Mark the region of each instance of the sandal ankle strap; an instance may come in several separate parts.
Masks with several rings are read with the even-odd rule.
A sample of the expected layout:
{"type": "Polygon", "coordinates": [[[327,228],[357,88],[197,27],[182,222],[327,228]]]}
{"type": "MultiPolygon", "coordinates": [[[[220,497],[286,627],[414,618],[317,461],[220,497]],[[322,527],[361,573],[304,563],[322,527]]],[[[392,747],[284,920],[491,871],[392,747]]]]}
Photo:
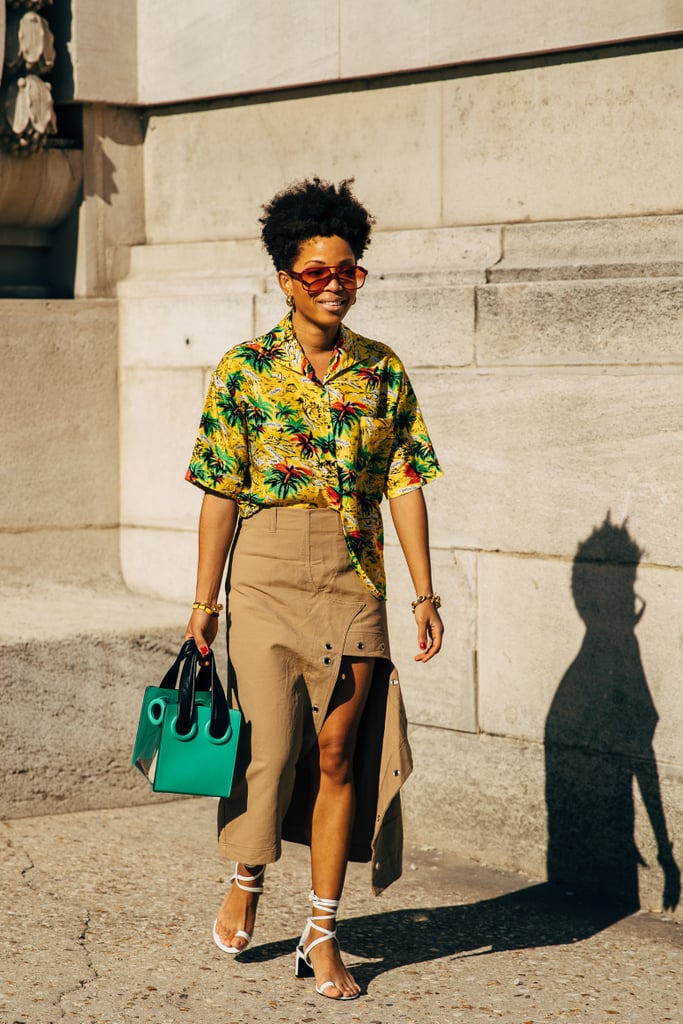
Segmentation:
{"type": "Polygon", "coordinates": [[[265,864],[255,875],[247,874],[239,874],[238,871],[239,864],[236,864],[234,873],[231,878],[230,881],[235,883],[237,887],[243,891],[255,894],[262,894],[264,890],[264,885],[256,886],[250,886],[242,884],[244,882],[255,882],[263,878],[265,871],[265,864]]]}
{"type": "Polygon", "coordinates": [[[331,919],[337,917],[337,911],[339,906],[340,900],[336,900],[319,897],[312,888],[308,897],[314,909],[322,911],[327,918],[331,919]]]}

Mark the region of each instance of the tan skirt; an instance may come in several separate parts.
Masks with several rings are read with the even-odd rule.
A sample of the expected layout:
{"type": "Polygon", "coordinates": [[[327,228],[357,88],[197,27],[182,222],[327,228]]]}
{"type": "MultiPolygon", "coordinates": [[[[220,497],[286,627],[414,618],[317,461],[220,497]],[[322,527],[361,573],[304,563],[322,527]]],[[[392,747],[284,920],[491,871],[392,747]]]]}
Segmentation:
{"type": "MultiPolygon", "coordinates": [[[[385,737],[384,721],[390,704],[404,717],[397,678],[391,670],[385,603],[377,599],[360,579],[351,562],[337,511],[269,508],[241,522],[231,559],[228,595],[228,644],[230,665],[245,726],[237,780],[230,798],[219,803],[219,849],[224,855],[248,864],[270,863],[280,858],[282,838],[305,842],[310,801],[304,772],[296,768],[313,746],[324,721],[344,655],[382,659],[375,667],[371,696],[358,737],[357,758],[374,776],[370,803],[356,829],[362,833],[352,845],[352,859],[368,860],[378,819],[380,771],[385,737]]],[[[395,792],[409,769],[409,752],[406,739],[402,754],[396,749],[395,792]]]]}

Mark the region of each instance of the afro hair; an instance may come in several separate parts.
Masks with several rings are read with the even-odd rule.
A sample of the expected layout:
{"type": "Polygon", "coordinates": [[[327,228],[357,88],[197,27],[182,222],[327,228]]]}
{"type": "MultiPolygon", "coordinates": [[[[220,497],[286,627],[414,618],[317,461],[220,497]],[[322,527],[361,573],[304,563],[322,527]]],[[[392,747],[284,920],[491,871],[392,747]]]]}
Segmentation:
{"type": "Polygon", "coordinates": [[[311,238],[338,236],[347,242],[354,254],[356,261],[360,259],[368,244],[374,219],[351,192],[352,179],[344,179],[338,186],[314,177],[293,184],[275,195],[271,201],[263,206],[264,216],[260,218],[263,242],[278,271],[290,269],[297,258],[302,244],[311,238]]]}

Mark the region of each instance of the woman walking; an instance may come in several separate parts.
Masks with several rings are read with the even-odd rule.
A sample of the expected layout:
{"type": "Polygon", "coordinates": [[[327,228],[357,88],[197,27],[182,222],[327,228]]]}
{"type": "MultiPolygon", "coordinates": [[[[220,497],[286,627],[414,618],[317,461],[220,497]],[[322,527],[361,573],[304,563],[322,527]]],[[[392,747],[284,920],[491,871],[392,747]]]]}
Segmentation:
{"type": "Polygon", "coordinates": [[[263,208],[262,237],[290,309],[270,333],[228,351],[213,374],[187,477],[205,491],[200,517],[196,599],[187,632],[204,654],[217,636],[220,585],[230,551],[227,584],[229,661],[248,734],[247,764],[230,797],[219,804],[219,849],[237,862],[230,889],[217,913],[213,938],[224,952],[240,953],[250,942],[267,865],[280,858],[282,838],[310,845],[312,910],[296,952],[296,976],[314,975],[317,993],[337,1001],[356,998],[361,990],[341,960],[334,924],[349,859],[371,861],[375,893],[399,876],[402,840],[399,787],[411,769],[400,690],[389,658],[380,502],[385,495],[415,589],[416,661],[427,662],[440,650],[443,630],[432,582],[423,485],[441,474],[414,392],[399,358],[385,345],[364,338],[342,325],[368,273],[358,263],[368,243],[373,219],[343,181],[338,187],[315,178],[292,185],[263,208]]]}

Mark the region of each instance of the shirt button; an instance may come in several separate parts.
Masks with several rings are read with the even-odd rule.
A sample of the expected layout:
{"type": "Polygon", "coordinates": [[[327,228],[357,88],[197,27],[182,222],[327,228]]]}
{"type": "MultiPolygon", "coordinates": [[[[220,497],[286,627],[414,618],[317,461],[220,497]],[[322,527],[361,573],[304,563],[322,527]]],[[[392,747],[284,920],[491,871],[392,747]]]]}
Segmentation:
{"type": "Polygon", "coordinates": [[[356,646],[357,646],[358,649],[364,649],[364,645],[365,646],[363,642],[358,642],[356,646]]]}
{"type": "Polygon", "coordinates": [[[321,660],[323,660],[323,664],[328,665],[332,664],[332,659],[329,657],[325,657],[321,660]]]}
{"type": "Polygon", "coordinates": [[[315,705],[313,705],[312,708],[312,712],[314,713],[318,713],[319,711],[319,706],[315,705]]]}
{"type": "Polygon", "coordinates": [[[330,643],[325,643],[325,645],[324,645],[326,650],[331,650],[333,649],[333,645],[330,643]]]}

